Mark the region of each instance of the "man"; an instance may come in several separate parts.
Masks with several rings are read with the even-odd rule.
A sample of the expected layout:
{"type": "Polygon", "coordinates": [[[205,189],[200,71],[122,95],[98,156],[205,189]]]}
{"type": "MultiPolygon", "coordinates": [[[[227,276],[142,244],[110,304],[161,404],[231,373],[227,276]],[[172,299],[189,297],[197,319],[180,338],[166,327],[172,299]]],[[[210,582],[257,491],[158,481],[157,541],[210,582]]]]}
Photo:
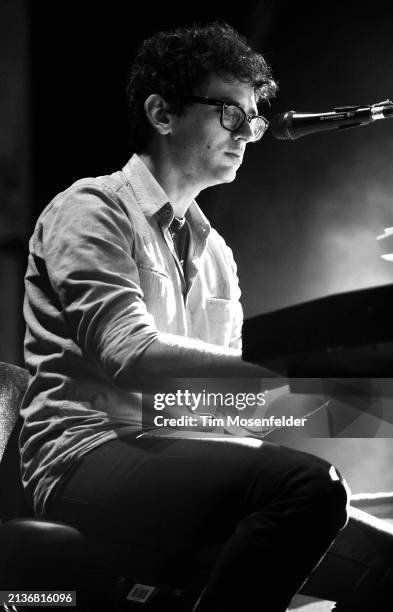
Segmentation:
{"type": "Polygon", "coordinates": [[[180,567],[198,568],[200,550],[217,546],[207,585],[195,608],[198,612],[262,609],[283,612],[346,522],[347,489],[334,467],[318,458],[249,438],[237,438],[206,432],[141,431],[142,417],[140,382],[193,376],[262,377],[271,374],[241,360],[240,337],[242,318],[236,269],[230,249],[207,221],[194,199],[203,188],[234,180],[247,144],[261,139],[268,122],[258,114],[258,103],[267,102],[277,89],[266,62],[229,26],[216,23],[158,34],[143,43],[136,56],[128,88],[133,132],[133,155],[123,170],[108,176],[80,180],[51,201],[38,221],[31,241],[26,283],[26,363],[32,377],[22,410],[24,421],[21,442],[23,480],[37,513],[73,524],[93,539],[98,537],[122,571],[129,565],[148,572],[180,567]]]}

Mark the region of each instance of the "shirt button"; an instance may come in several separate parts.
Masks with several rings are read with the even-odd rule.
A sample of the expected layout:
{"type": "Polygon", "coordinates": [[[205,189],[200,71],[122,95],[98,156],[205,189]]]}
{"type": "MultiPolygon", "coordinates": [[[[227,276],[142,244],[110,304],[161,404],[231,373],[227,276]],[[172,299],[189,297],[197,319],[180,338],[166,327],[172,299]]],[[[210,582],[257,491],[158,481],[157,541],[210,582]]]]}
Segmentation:
{"type": "Polygon", "coordinates": [[[170,204],[168,203],[169,204],[165,204],[162,209],[162,213],[164,217],[164,218],[169,219],[172,215],[172,208],[170,204]]]}

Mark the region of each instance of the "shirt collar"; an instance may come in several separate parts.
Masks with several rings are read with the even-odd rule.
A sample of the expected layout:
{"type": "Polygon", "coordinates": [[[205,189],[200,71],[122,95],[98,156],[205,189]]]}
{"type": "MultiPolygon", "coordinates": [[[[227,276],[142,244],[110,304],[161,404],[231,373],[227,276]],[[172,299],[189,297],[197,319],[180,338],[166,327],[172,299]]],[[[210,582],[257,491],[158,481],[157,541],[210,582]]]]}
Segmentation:
{"type": "MultiPolygon", "coordinates": [[[[126,176],[134,192],[137,203],[146,217],[149,218],[156,214],[162,225],[168,226],[172,222],[174,215],[173,208],[167,195],[143,161],[136,153],[131,158],[123,168],[123,172],[126,176]]],[[[185,215],[194,231],[206,239],[210,231],[210,223],[197,204],[193,199],[185,215]]]]}
{"type": "Polygon", "coordinates": [[[165,204],[169,203],[169,199],[164,191],[153,175],[138,155],[134,154],[122,170],[126,176],[134,192],[138,204],[145,216],[149,218],[158,212],[165,204]]]}

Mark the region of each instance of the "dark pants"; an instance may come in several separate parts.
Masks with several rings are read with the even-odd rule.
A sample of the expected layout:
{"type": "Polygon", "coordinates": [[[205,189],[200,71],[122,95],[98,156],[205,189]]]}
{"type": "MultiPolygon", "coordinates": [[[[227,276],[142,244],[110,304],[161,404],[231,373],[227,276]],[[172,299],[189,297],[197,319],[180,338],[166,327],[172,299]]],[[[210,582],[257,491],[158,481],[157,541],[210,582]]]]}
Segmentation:
{"type": "Polygon", "coordinates": [[[211,570],[198,610],[220,612],[262,609],[272,612],[283,612],[294,594],[298,591],[339,532],[337,539],[302,591],[326,599],[365,602],[388,566],[387,557],[393,546],[393,537],[379,549],[373,541],[374,527],[366,526],[366,537],[361,522],[351,517],[345,530],[347,493],[341,477],[329,463],[312,455],[249,438],[230,438],[222,439],[204,434],[202,439],[152,437],[146,435],[108,442],[87,454],[58,487],[51,499],[48,510],[49,517],[71,523],[107,548],[114,564],[125,570],[153,573],[191,573],[205,564],[211,570]],[[209,565],[207,551],[213,551],[215,563],[209,565]]]}

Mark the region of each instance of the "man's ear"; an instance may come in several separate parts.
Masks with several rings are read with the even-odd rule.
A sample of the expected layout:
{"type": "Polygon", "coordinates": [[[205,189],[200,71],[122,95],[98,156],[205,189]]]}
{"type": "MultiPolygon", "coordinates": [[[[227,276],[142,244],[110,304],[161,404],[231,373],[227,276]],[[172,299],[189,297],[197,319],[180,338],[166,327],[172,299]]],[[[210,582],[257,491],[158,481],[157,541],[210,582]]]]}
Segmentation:
{"type": "Polygon", "coordinates": [[[154,130],[163,135],[170,133],[171,129],[171,115],[169,112],[169,106],[159,94],[151,94],[146,100],[144,104],[144,109],[148,120],[154,130]]]}

